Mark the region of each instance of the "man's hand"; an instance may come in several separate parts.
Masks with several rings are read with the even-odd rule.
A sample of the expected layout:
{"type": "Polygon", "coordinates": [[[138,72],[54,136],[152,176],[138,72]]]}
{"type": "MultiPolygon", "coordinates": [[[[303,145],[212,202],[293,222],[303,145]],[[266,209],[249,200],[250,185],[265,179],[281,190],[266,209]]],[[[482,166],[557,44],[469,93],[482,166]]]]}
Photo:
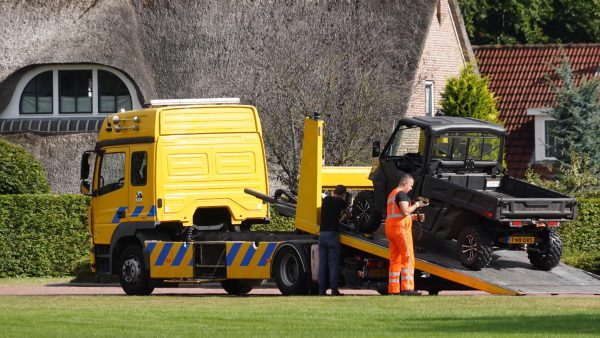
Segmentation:
{"type": "Polygon", "coordinates": [[[429,205],[429,203],[424,201],[417,201],[415,204],[417,208],[419,208],[429,205]]]}

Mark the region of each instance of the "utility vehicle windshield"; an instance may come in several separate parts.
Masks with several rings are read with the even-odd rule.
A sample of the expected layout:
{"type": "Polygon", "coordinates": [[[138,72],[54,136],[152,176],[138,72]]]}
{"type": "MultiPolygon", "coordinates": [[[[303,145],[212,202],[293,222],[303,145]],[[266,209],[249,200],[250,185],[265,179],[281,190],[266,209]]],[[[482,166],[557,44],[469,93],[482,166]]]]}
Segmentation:
{"type": "Polygon", "coordinates": [[[406,155],[408,153],[412,153],[414,154],[424,152],[424,136],[421,129],[417,127],[407,127],[401,126],[393,136],[392,142],[386,150],[385,154],[390,157],[398,157],[406,155]]]}
{"type": "Polygon", "coordinates": [[[467,160],[484,161],[499,161],[500,152],[501,138],[495,134],[483,132],[450,132],[436,136],[432,142],[432,159],[438,159],[446,161],[463,161],[467,160]]]}

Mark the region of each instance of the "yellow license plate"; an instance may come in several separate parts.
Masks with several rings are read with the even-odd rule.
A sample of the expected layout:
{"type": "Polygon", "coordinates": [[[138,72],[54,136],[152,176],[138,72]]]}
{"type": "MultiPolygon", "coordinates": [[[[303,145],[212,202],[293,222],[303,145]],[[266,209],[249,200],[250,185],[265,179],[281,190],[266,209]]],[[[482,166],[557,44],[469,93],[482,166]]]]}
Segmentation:
{"type": "Polygon", "coordinates": [[[509,239],[509,244],[534,244],[535,242],[535,237],[533,236],[510,236],[509,239]]]}

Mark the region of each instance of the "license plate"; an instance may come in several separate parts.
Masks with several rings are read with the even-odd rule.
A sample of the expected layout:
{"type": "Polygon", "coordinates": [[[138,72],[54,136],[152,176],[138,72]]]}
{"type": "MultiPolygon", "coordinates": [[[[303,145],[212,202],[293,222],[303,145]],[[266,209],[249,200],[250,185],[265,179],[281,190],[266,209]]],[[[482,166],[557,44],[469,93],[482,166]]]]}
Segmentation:
{"type": "Polygon", "coordinates": [[[379,277],[383,278],[388,277],[388,275],[389,271],[384,269],[368,269],[370,270],[365,270],[365,278],[370,278],[379,277]]]}
{"type": "Polygon", "coordinates": [[[510,236],[509,239],[509,244],[534,244],[535,242],[535,237],[533,236],[510,236]]]}

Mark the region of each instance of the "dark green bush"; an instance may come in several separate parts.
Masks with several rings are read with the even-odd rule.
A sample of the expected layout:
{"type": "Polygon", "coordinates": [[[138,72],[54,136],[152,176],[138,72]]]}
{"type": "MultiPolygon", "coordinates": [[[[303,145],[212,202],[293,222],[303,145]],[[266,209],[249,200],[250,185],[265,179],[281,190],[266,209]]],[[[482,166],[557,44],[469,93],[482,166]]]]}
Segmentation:
{"type": "Polygon", "coordinates": [[[576,252],[576,251],[587,252],[600,252],[600,198],[595,197],[593,198],[578,198],[578,212],[576,221],[567,223],[563,223],[559,230],[566,250],[576,252]]]}
{"type": "Polygon", "coordinates": [[[45,175],[45,171],[38,161],[28,152],[23,148],[19,146],[0,139],[0,194],[23,194],[46,193],[50,193],[50,187],[45,175]]]}
{"type": "Polygon", "coordinates": [[[88,201],[87,197],[78,195],[58,195],[36,194],[34,195],[0,195],[0,277],[45,276],[61,276],[72,275],[78,266],[89,260],[90,237],[87,228],[87,209],[88,201]]]}
{"type": "Polygon", "coordinates": [[[578,203],[578,213],[576,221],[563,224],[559,229],[564,244],[565,252],[563,259],[567,264],[572,265],[581,269],[596,273],[600,273],[600,198],[595,194],[590,194],[591,197],[581,197],[577,199],[578,203]]]}

